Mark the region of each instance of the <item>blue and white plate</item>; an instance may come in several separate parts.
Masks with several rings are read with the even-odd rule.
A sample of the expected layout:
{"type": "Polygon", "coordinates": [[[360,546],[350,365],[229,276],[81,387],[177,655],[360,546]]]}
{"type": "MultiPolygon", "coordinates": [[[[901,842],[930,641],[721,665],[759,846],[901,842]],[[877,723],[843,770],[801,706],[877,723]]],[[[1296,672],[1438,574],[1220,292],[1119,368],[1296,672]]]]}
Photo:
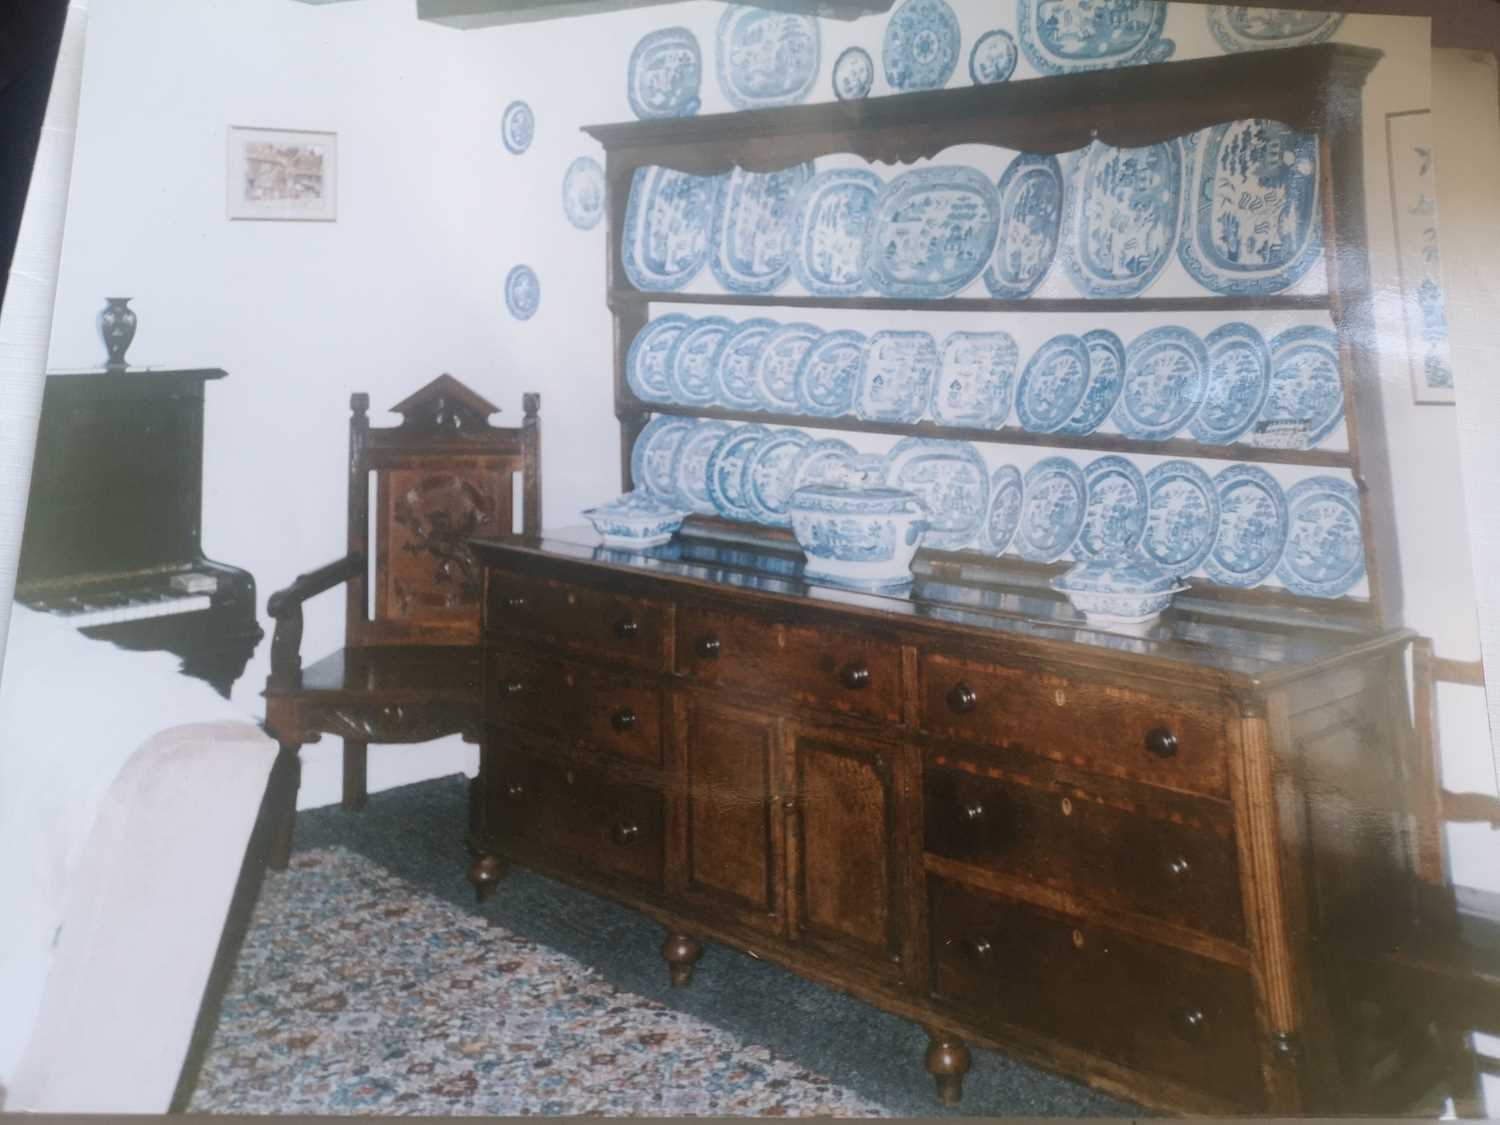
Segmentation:
{"type": "Polygon", "coordinates": [[[770,432],[766,427],[754,424],[735,427],[722,437],[709,456],[706,468],[706,490],[717,514],[727,519],[752,522],[755,517],[744,497],[743,489],[745,464],[757,444],[770,432]]]}
{"type": "Polygon", "coordinates": [[[871,335],[866,343],[854,405],[854,414],[865,421],[915,422],[920,420],[929,402],[932,384],[940,369],[940,359],[936,342],[929,333],[918,331],[882,331],[871,335]]]}
{"type": "Polygon", "coordinates": [[[886,184],[878,198],[867,266],[870,285],[884,296],[906,298],[939,298],[951,296],[969,285],[984,269],[994,251],[1000,216],[1000,200],[994,184],[973,168],[949,165],[922,168],[903,173],[886,184]]]}
{"type": "Polygon", "coordinates": [[[798,409],[796,386],[798,370],[807,353],[823,334],[816,326],[804,323],[794,323],[777,327],[766,337],[756,361],[755,372],[756,385],[762,408],[773,413],[795,414],[798,409]]]}
{"type": "Polygon", "coordinates": [[[996,556],[1002,555],[1011,543],[1021,520],[1024,496],[1024,482],[1019,469],[1012,465],[1003,465],[995,470],[990,482],[990,497],[982,532],[982,540],[985,551],[996,556]]]}
{"type": "Polygon", "coordinates": [[[777,322],[764,318],[756,318],[742,323],[727,335],[718,356],[716,384],[718,404],[730,410],[749,411],[764,409],[756,376],[756,365],[766,338],[778,327],[777,322]]]}
{"type": "Polygon", "coordinates": [[[743,472],[742,499],[752,512],[756,522],[769,526],[791,527],[788,503],[795,486],[795,471],[802,452],[813,440],[801,430],[788,428],[771,431],[754,446],[746,460],[743,472]]]}
{"type": "Polygon", "coordinates": [[[1012,35],[1004,29],[994,29],[983,34],[975,43],[969,58],[969,71],[972,81],[977,85],[1000,83],[1008,80],[1013,74],[1018,58],[1018,48],[1012,35]]]}
{"type": "Polygon", "coordinates": [[[1220,516],[1215,543],[1204,564],[1208,577],[1218,584],[1242,588],[1257,585],[1273,573],[1280,561],[1288,529],[1288,512],[1284,494],[1274,478],[1258,466],[1239,464],[1224,469],[1213,479],[1219,500],[1220,516]]]}
{"type": "Polygon", "coordinates": [[[1365,574],[1366,561],[1362,535],[1361,506],[1358,491],[1348,480],[1326,475],[1303,479],[1287,492],[1288,532],[1277,575],[1286,589],[1305,596],[1336,597],[1349,592],[1365,574]]]}
{"type": "Polygon", "coordinates": [[[638,436],[632,449],[631,462],[631,474],[635,489],[643,489],[660,500],[671,503],[677,499],[677,488],[674,473],[674,463],[679,444],[696,425],[693,419],[660,414],[647,423],[638,436]]]}
{"type": "Polygon", "coordinates": [[[1140,543],[1147,523],[1148,495],[1145,479],[1137,467],[1124,457],[1108,455],[1091,462],[1085,470],[1087,501],[1085,519],[1072,548],[1074,556],[1079,559],[1122,558],[1131,554],[1140,543]]]}
{"type": "Polygon", "coordinates": [[[1026,473],[1021,517],[1014,544],[1022,557],[1031,561],[1050,562],[1062,557],[1073,545],[1082,527],[1087,510],[1087,483],[1083,471],[1067,457],[1053,456],[1038,462],[1026,473]]]}
{"type": "Polygon", "coordinates": [[[1218,492],[1212,479],[1198,466],[1186,460],[1173,460],[1158,464],[1145,477],[1148,502],[1146,526],[1141,545],[1146,554],[1169,571],[1180,576],[1188,574],[1200,567],[1213,548],[1219,528],[1220,514],[1218,492]]]}
{"type": "Polygon", "coordinates": [[[717,396],[716,375],[718,357],[727,336],[734,326],[730,320],[719,316],[710,316],[696,320],[676,337],[666,359],[667,378],[672,401],[685,405],[714,405],[717,396]]]}
{"type": "Polygon", "coordinates": [[[832,73],[832,88],[838,100],[859,100],[869,95],[873,84],[875,70],[873,60],[868,51],[854,45],[844,50],[835,62],[832,73]]]}
{"type": "Polygon", "coordinates": [[[1282,332],[1271,341],[1271,384],[1252,438],[1257,445],[1311,449],[1335,429],[1345,413],[1338,337],[1332,330],[1316,325],[1301,325],[1282,332]]]}
{"type": "Polygon", "coordinates": [[[1201,442],[1212,444],[1231,444],[1250,427],[1262,410],[1270,384],[1270,354],[1259,331],[1249,324],[1234,321],[1215,330],[1204,340],[1209,358],[1209,381],[1202,405],[1191,425],[1191,433],[1201,442]]]}
{"type": "Polygon", "coordinates": [[[1117,402],[1122,388],[1126,361],[1126,350],[1118,335],[1111,331],[1102,329],[1088,332],[1082,338],[1089,355],[1089,378],[1086,391],[1080,403],[1068,420],[1057,432],[1077,436],[1092,433],[1110,414],[1117,402]]]}
{"type": "Polygon", "coordinates": [[[698,274],[709,257],[713,225],[724,176],[698,176],[657,166],[639,167],[633,177],[622,236],[622,260],[628,279],[641,291],[670,291],[682,288],[698,274]]]}
{"type": "Polygon", "coordinates": [[[739,294],[764,294],[776,290],[791,273],[794,249],[795,200],[815,172],[812,163],[806,163],[767,173],[749,172],[737,167],[730,173],[720,194],[713,227],[711,264],[715,276],[726,291],[739,294]]]}
{"type": "Polygon", "coordinates": [[[1166,325],[1149,330],[1131,343],[1127,350],[1125,379],[1111,419],[1124,436],[1139,440],[1156,440],[1171,437],[1190,422],[1200,408],[1206,388],[1209,366],[1208,352],[1196,334],[1179,326],[1166,325]]]}
{"type": "Polygon", "coordinates": [[[1053,337],[1034,353],[1022,373],[1016,395],[1016,412],[1022,428],[1034,432],[1054,432],[1072,417],[1082,401],[1089,383],[1091,362],[1088,349],[1083,339],[1075,335],[1065,334],[1053,337]]]}
{"type": "Polygon", "coordinates": [[[1192,193],[1186,205],[1178,256],[1185,269],[1199,284],[1220,294],[1256,297],[1281,291],[1301,279],[1322,255],[1322,226],[1319,196],[1319,136],[1303,134],[1275,121],[1255,119],[1221,124],[1186,137],[1186,156],[1192,193]]]}
{"type": "Polygon", "coordinates": [[[848,443],[838,439],[824,439],[811,442],[802,448],[793,471],[793,491],[806,485],[840,483],[846,483],[850,480],[856,452],[848,443]]]}
{"type": "Polygon", "coordinates": [[[1089,298],[1135,297],[1150,286],[1173,255],[1178,234],[1183,192],[1183,158],[1180,142],[1174,139],[1138,148],[1116,148],[1097,141],[1072,157],[1068,177],[1062,241],[1064,265],[1078,292],[1089,298]]]}
{"type": "Polygon", "coordinates": [[[562,187],[562,201],[565,214],[571,224],[581,230],[589,230],[596,226],[603,216],[606,197],[606,188],[603,168],[593,157],[585,155],[575,159],[566,171],[562,187]]]}
{"type": "Polygon", "coordinates": [[[1154,0],[1018,0],[1018,29],[1022,47],[1031,63],[1040,73],[1053,75],[1135,64],[1161,62],[1171,57],[1175,49],[1173,41],[1162,37],[1168,5],[1154,0]]]}
{"type": "Polygon", "coordinates": [[[1020,299],[1031,295],[1052,269],[1058,247],[1066,194],[1062,169],[1055,155],[1022,154],[1013,159],[997,184],[1001,216],[994,253],[983,276],[992,296],[1002,299],[1020,299]]]}
{"type": "Polygon", "coordinates": [[[863,358],[865,336],[851,329],[825,333],[806,353],[796,374],[795,392],[798,409],[804,414],[822,417],[836,417],[851,413],[863,358]]]}
{"type": "Polygon", "coordinates": [[[865,290],[867,283],[867,258],[882,181],[878,175],[863,169],[830,169],[816,174],[804,187],[794,209],[797,216],[794,239],[794,267],[799,283],[811,294],[823,296],[856,296],[865,290]]]}
{"type": "Polygon", "coordinates": [[[883,66],[887,82],[894,91],[928,90],[943,87],[954,72],[959,58],[961,35],[959,22],[951,7],[943,0],[905,0],[889,18],[883,40],[883,66]]]}
{"type": "Polygon", "coordinates": [[[686,27],[669,27],[648,33],[637,43],[630,57],[628,71],[628,93],[631,110],[641,119],[680,117],[695,115],[702,104],[699,96],[702,74],[701,52],[696,36],[686,27]]]}
{"type": "Polygon", "coordinates": [[[804,102],[816,79],[820,60],[819,24],[815,17],[789,14],[751,5],[734,5],[724,12],[718,26],[717,70],[721,90],[734,108],[744,110],[804,102]]]}
{"type": "Polygon", "coordinates": [[[730,424],[720,421],[703,420],[697,422],[687,434],[678,442],[672,468],[672,480],[676,489],[675,503],[680,507],[703,515],[714,515],[716,510],[707,490],[707,466],[709,458],[719,442],[731,429],[730,424]]]}
{"type": "Polygon", "coordinates": [[[538,277],[531,267],[523,264],[512,268],[507,277],[504,288],[506,305],[512,316],[519,320],[529,319],[538,310],[540,299],[540,285],[538,277]]]}
{"type": "Polygon", "coordinates": [[[625,370],[627,384],[637,397],[644,401],[671,402],[672,394],[669,378],[668,358],[677,339],[692,321],[684,314],[671,313],[650,321],[641,328],[632,342],[626,357],[625,370]]]}
{"type": "Polygon", "coordinates": [[[941,352],[941,369],[933,385],[928,415],[940,426],[1000,429],[1008,418],[1018,358],[1018,348],[1008,332],[953,332],[943,341],[941,352]]]}
{"type": "Polygon", "coordinates": [[[890,451],[885,461],[885,483],[891,487],[911,492],[919,497],[928,510],[928,529],[923,540],[923,546],[939,550],[958,550],[975,543],[988,511],[989,474],[983,459],[973,446],[965,442],[916,438],[905,438],[890,451]]]}
{"type": "Polygon", "coordinates": [[[535,130],[535,120],[533,112],[525,101],[517,100],[508,104],[503,112],[501,126],[502,140],[507,150],[513,154],[522,154],[528,149],[533,139],[535,130]]]}
{"type": "Polygon", "coordinates": [[[1210,29],[1223,50],[1229,53],[1315,44],[1326,40],[1336,33],[1344,20],[1344,14],[1236,5],[1210,4],[1207,15],[1210,29]]]}

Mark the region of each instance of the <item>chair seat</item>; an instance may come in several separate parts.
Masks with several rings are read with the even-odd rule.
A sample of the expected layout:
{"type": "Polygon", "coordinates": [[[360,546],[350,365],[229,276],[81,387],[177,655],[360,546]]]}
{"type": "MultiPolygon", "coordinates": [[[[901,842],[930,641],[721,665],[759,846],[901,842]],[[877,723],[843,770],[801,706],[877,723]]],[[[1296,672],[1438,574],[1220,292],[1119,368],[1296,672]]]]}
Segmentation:
{"type": "Polygon", "coordinates": [[[463,702],[479,700],[479,648],[474,645],[437,646],[431,645],[391,645],[340,649],[303,669],[300,695],[333,695],[360,698],[371,696],[417,702],[463,702]]]}
{"type": "Polygon", "coordinates": [[[1500,897],[1466,888],[1459,889],[1456,916],[1432,927],[1385,955],[1384,962],[1400,994],[1447,1026],[1473,1029],[1500,1035],[1500,897]]]}

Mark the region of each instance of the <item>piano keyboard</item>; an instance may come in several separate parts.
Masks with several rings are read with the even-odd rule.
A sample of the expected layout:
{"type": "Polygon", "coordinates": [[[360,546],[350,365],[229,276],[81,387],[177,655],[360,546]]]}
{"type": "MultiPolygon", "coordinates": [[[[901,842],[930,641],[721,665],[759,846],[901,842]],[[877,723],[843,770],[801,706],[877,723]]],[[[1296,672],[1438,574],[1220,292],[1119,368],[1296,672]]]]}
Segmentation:
{"type": "Polygon", "coordinates": [[[144,599],[116,605],[101,605],[79,604],[75,607],[67,604],[49,607],[49,611],[59,616],[79,629],[206,610],[210,608],[213,599],[208,594],[162,599],[144,599]]]}

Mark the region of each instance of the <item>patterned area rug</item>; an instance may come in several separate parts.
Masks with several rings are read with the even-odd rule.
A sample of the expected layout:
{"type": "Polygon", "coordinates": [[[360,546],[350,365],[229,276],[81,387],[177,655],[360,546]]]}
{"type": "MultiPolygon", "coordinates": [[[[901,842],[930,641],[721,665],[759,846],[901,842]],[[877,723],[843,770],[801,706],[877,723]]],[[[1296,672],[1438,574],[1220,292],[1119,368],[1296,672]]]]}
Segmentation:
{"type": "Polygon", "coordinates": [[[582,1114],[632,1115],[891,1116],[889,1111],[781,1057],[693,1017],[615,988],[584,965],[426,894],[355,852],[333,847],[297,854],[289,870],[266,881],[189,1110],[194,1113],[485,1115],[582,1114]]]}

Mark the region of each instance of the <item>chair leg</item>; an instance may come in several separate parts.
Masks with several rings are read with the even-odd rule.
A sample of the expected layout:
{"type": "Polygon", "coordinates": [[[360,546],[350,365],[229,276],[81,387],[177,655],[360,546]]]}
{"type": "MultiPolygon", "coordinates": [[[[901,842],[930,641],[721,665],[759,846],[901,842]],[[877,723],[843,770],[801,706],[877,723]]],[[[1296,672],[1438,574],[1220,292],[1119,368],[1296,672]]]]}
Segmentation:
{"type": "Polygon", "coordinates": [[[275,824],[267,857],[267,865],[274,870],[284,870],[288,866],[293,843],[297,797],[300,786],[301,763],[299,754],[300,744],[283,742],[272,769],[267,791],[274,791],[275,824]]]}
{"type": "Polygon", "coordinates": [[[367,743],[354,741],[346,738],[343,742],[343,762],[342,807],[345,811],[358,811],[364,808],[367,802],[367,743]]]}

